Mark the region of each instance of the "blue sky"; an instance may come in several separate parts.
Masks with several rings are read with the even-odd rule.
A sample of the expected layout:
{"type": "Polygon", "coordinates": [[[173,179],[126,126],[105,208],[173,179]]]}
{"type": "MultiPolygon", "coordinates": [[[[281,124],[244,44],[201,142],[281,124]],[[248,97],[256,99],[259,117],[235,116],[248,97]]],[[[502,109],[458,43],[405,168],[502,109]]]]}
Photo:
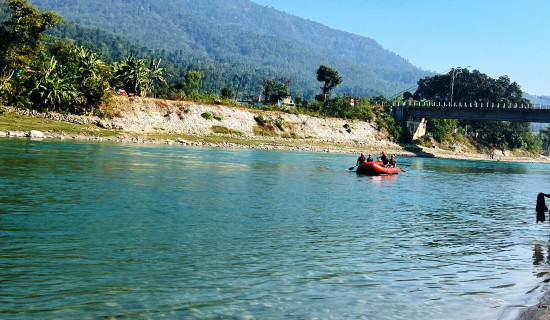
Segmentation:
{"type": "Polygon", "coordinates": [[[494,78],[504,75],[517,82],[525,92],[537,95],[550,95],[550,0],[365,0],[252,0],[253,2],[270,7],[341,30],[373,38],[385,48],[396,53],[421,69],[443,73],[454,67],[468,67],[479,70],[494,78]]]}

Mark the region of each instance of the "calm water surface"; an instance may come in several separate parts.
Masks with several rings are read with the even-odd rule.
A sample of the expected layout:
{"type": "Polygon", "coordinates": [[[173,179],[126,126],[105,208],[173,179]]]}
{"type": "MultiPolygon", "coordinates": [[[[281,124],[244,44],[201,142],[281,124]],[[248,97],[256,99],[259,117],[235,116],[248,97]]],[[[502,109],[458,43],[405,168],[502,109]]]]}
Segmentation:
{"type": "Polygon", "coordinates": [[[167,146],[0,139],[0,319],[90,319],[105,318],[144,319],[510,319],[525,305],[535,304],[550,261],[549,224],[535,224],[535,195],[540,191],[550,192],[550,165],[399,158],[399,164],[408,172],[388,177],[359,176],[346,170],[356,161],[354,155],[197,148],[167,146]]]}

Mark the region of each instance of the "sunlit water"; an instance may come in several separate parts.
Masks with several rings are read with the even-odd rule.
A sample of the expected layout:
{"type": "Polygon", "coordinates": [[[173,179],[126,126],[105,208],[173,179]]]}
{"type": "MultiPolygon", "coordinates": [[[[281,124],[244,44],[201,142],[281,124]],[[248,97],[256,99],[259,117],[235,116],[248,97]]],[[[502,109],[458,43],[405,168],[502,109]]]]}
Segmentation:
{"type": "Polygon", "coordinates": [[[513,318],[522,306],[536,304],[550,255],[548,223],[535,224],[535,195],[540,191],[550,192],[550,165],[399,158],[399,165],[407,171],[396,176],[377,177],[359,176],[346,170],[355,163],[355,155],[198,148],[168,146],[0,139],[0,319],[86,319],[109,318],[142,319],[491,319],[513,318]]]}

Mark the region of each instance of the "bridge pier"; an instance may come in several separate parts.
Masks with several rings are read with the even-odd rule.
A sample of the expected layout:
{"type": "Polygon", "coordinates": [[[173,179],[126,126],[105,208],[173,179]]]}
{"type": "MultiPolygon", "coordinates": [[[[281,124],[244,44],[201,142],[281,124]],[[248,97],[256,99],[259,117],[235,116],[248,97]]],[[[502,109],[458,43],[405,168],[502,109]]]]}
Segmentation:
{"type": "Polygon", "coordinates": [[[409,131],[411,135],[413,140],[417,139],[425,135],[426,133],[427,126],[427,122],[425,118],[408,118],[406,122],[406,127],[409,131]]]}
{"type": "Polygon", "coordinates": [[[405,121],[406,128],[410,133],[414,140],[420,138],[426,134],[427,126],[427,122],[425,118],[412,117],[408,114],[406,106],[395,105],[391,107],[391,112],[394,118],[398,120],[405,121]]]}

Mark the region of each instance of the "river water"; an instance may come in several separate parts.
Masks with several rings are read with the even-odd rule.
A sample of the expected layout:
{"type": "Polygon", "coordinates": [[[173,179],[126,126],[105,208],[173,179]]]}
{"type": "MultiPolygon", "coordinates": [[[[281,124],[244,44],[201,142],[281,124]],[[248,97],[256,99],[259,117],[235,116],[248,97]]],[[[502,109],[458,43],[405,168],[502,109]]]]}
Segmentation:
{"type": "Polygon", "coordinates": [[[535,223],[535,195],[540,191],[550,192],[550,165],[536,164],[462,161],[416,158],[398,158],[398,163],[407,172],[385,177],[358,176],[347,169],[356,162],[355,155],[106,143],[87,143],[0,138],[0,319],[92,319],[105,318],[144,319],[512,319],[523,306],[537,303],[550,258],[549,225],[535,223]]]}

